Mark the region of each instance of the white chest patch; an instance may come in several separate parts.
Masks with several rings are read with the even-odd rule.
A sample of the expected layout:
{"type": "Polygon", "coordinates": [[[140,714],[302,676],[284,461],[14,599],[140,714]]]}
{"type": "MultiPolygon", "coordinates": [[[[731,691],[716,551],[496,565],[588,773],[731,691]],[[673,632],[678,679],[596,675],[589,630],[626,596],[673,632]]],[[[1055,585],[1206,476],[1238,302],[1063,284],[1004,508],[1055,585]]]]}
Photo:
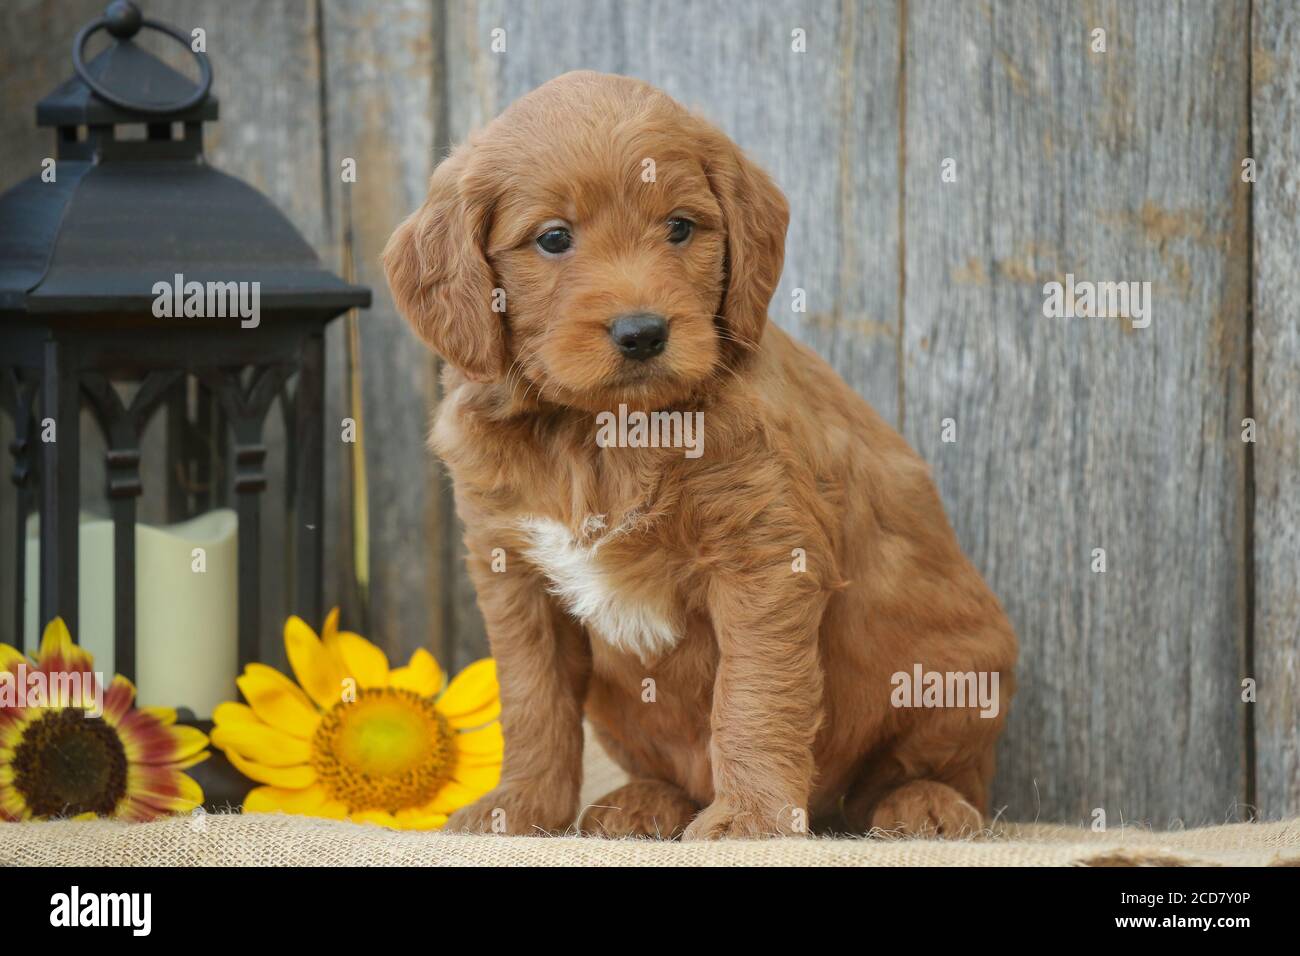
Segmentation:
{"type": "MultiPolygon", "coordinates": [[[[568,611],[608,644],[630,652],[645,660],[670,650],[678,640],[679,634],[665,609],[639,596],[618,592],[600,565],[598,554],[603,537],[590,544],[579,543],[563,524],[547,518],[527,517],[517,523],[530,540],[523,553],[550,581],[550,590],[568,611]]],[[[588,520],[590,526],[600,528],[604,521],[594,516],[588,520]]]]}

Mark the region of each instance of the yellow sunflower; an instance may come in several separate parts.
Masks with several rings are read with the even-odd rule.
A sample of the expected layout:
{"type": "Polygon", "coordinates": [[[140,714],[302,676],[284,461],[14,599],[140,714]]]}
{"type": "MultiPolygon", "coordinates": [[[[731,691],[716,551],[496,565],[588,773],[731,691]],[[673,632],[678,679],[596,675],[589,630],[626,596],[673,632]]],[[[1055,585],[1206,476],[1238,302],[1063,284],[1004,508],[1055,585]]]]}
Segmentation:
{"type": "Polygon", "coordinates": [[[141,822],[176,812],[188,812],[204,802],[200,786],[183,771],[209,757],[206,735],[194,728],[177,725],[174,708],[133,707],[136,690],[128,679],[118,674],[105,691],[93,667],[93,656],[73,642],[63,619],[54,618],[45,629],[35,662],[10,645],[0,644],[0,679],[8,684],[0,703],[0,820],[19,821],[60,817],[107,817],[141,822]],[[102,716],[92,716],[97,698],[102,690],[102,716]]]}
{"type": "Polygon", "coordinates": [[[446,687],[443,672],[430,652],[418,649],[405,667],[390,669],[385,652],[359,635],[338,630],[338,609],[328,615],[320,638],[300,617],[291,617],[285,625],[285,650],[297,684],[267,665],[249,664],[236,682],[248,704],[226,702],[215,708],[212,741],[246,777],[263,785],[251,790],[243,805],[244,812],[280,812],[375,823],[400,829],[437,829],[453,810],[472,802],[498,784],[503,748],[495,664],[489,657],[469,665],[446,687]]]}

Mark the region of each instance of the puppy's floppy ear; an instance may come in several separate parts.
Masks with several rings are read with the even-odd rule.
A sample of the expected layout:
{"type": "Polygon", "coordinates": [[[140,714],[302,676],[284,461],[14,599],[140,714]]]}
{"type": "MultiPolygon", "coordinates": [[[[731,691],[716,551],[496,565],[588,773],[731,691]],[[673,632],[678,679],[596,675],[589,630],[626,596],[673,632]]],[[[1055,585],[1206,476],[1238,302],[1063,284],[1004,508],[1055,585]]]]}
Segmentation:
{"type": "Polygon", "coordinates": [[[463,182],[473,146],[463,145],[433,172],[425,204],[400,224],[383,250],[382,259],[397,309],[431,348],[474,381],[489,381],[500,377],[505,371],[506,342],[503,315],[492,311],[494,277],[483,250],[490,211],[490,200],[468,198],[463,182]]]}
{"type": "Polygon", "coordinates": [[[767,173],[747,157],[733,141],[710,124],[704,123],[710,135],[706,134],[705,170],[713,192],[721,208],[726,232],[726,272],[721,315],[732,337],[741,343],[736,350],[737,358],[754,351],[767,320],[767,310],[783,269],[785,239],[789,218],[789,207],[786,198],[767,173]]]}

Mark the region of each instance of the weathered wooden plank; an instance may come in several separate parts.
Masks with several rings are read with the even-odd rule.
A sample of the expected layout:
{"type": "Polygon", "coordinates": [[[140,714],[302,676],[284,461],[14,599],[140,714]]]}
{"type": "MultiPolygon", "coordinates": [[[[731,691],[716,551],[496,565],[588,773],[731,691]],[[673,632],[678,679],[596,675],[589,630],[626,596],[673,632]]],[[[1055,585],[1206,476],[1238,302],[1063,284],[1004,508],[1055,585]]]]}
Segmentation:
{"type": "Polygon", "coordinates": [[[1252,188],[1254,236],[1253,416],[1257,424],[1257,442],[1253,445],[1255,490],[1254,527],[1254,676],[1258,683],[1258,702],[1254,705],[1257,776],[1255,802],[1263,818],[1274,819],[1300,814],[1300,326],[1295,313],[1300,286],[1295,267],[1296,225],[1300,217],[1300,60],[1295,52],[1300,36],[1300,9],[1291,3],[1256,0],[1253,10],[1252,97],[1253,149],[1258,181],[1252,188]]]}
{"type": "MultiPolygon", "coordinates": [[[[330,234],[323,202],[320,95],[321,75],[315,5],[297,0],[275,0],[258,4],[254,20],[242,4],[210,4],[199,0],[148,0],[148,16],[176,25],[185,34],[202,27],[214,73],[214,91],[220,102],[220,119],[205,127],[205,151],[213,165],[244,180],[267,195],[321,254],[327,256],[330,234]]],[[[261,624],[264,634],[280,634],[286,614],[293,612],[288,584],[290,565],[285,559],[287,541],[285,429],[278,405],[271,410],[266,429],[268,487],[263,497],[262,555],[264,578],[261,624]]],[[[187,51],[168,38],[148,37],[142,42],[175,65],[192,73],[187,51]]],[[[336,491],[326,501],[327,568],[336,565],[336,491]]],[[[336,465],[340,457],[327,445],[327,469],[336,465]]],[[[334,333],[329,344],[335,351],[339,346],[339,332],[334,333]]],[[[337,382],[328,382],[327,391],[337,389],[337,382]]],[[[279,658],[268,663],[284,665],[279,658]]]]}
{"type": "Polygon", "coordinates": [[[792,211],[784,275],[771,306],[772,319],[815,348],[888,419],[897,421],[898,225],[898,39],[895,3],[685,2],[667,14],[662,6],[593,2],[449,4],[447,38],[449,133],[458,141],[515,99],[558,74],[578,68],[633,75],[655,84],[714,121],[767,168],[788,195],[792,211]],[[492,52],[492,30],[504,30],[505,52],[492,52]],[[795,289],[806,291],[806,312],[794,312],[795,289]],[[803,31],[806,52],[794,51],[795,30],[803,31]]]}
{"type": "Polygon", "coordinates": [[[0,72],[0,192],[40,171],[42,158],[55,156],[54,133],[49,130],[38,131],[35,125],[35,104],[73,74],[71,43],[81,25],[102,13],[104,5],[96,0],[65,0],[59,3],[44,3],[37,0],[0,5],[0,62],[5,66],[0,72]]]}
{"type": "Polygon", "coordinates": [[[1247,52],[1243,3],[1093,4],[1017,2],[982,5],[913,0],[907,30],[904,388],[908,437],[929,461],[964,547],[1004,601],[1022,642],[1019,689],[1001,751],[996,801],[1012,819],[1089,819],[1097,807],[1109,820],[1200,823],[1232,816],[1245,792],[1244,717],[1238,686],[1244,643],[1244,452],[1238,429],[1245,405],[1248,193],[1235,175],[1246,144],[1247,52]],[[1136,329],[1125,319],[1045,318],[1043,286],[1068,274],[1091,281],[1149,280],[1153,299],[1150,327],[1136,329]],[[1106,30],[1106,53],[1090,50],[1093,28],[1106,30]],[[941,181],[943,159],[955,159],[956,182],[941,181]],[[1098,547],[1106,551],[1106,573],[1090,570],[1098,547]],[[943,421],[955,420],[956,442],[942,441],[943,421]]]}
{"type": "MultiPolygon", "coordinates": [[[[368,617],[362,623],[370,637],[402,661],[417,647],[430,647],[449,665],[442,632],[445,570],[439,559],[442,520],[447,517],[438,464],[425,445],[429,414],[436,397],[435,360],[395,312],[378,256],[396,224],[423,201],[435,159],[435,122],[440,113],[441,91],[436,83],[442,42],[435,43],[438,7],[429,0],[410,0],[378,6],[326,0],[324,12],[329,165],[328,194],[358,280],[375,289],[374,307],[360,317],[357,360],[363,395],[362,437],[368,469],[370,589],[368,617]],[[355,160],[356,182],[343,182],[342,165],[347,160],[355,160]]],[[[352,560],[350,547],[338,557],[346,563],[352,560]]]]}

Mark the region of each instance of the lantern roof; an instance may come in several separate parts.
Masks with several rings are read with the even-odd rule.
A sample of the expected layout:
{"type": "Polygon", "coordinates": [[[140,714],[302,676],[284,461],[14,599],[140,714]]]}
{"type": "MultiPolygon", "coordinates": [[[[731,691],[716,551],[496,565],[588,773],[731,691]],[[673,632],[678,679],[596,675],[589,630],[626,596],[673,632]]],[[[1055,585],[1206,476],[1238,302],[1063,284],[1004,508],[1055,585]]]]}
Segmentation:
{"type": "Polygon", "coordinates": [[[201,76],[197,84],[132,42],[141,27],[158,29],[190,47],[189,37],[169,25],[145,19],[134,4],[118,0],[99,18],[85,25],[72,45],[75,74],[37,105],[37,124],[56,128],[57,153],[37,173],[0,196],[0,318],[23,314],[49,317],[95,313],[133,313],[151,317],[158,284],[258,282],[262,311],[273,320],[276,311],[301,310],[333,314],[370,304],[370,289],[349,284],[324,267],[308,243],[269,199],[249,185],[210,166],[202,155],[202,124],[217,118],[217,101],[210,93],[212,72],[204,53],[194,53],[201,76]],[[103,28],[113,41],[88,64],[82,58],[88,38],[103,28]],[[135,138],[131,132],[144,126],[145,138],[135,138]]]}

